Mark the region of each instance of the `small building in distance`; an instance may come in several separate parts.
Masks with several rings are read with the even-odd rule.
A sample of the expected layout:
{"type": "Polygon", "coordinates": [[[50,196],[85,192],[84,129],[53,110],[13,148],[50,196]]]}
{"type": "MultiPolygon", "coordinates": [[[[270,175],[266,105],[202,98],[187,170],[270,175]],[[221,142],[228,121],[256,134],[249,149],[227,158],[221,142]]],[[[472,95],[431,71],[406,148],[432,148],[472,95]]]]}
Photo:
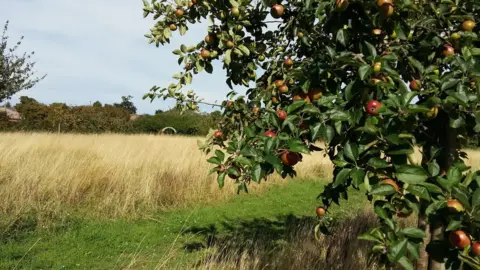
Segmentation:
{"type": "Polygon", "coordinates": [[[12,108],[0,107],[0,113],[6,113],[7,117],[11,120],[9,121],[17,122],[21,120],[21,116],[20,113],[13,109],[12,108]]]}

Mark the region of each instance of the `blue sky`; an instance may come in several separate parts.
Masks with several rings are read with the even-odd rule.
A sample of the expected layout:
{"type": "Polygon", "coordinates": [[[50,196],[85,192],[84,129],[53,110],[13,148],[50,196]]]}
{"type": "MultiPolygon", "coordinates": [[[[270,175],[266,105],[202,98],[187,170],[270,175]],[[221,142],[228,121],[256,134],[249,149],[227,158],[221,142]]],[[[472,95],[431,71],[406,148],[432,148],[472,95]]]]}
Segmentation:
{"type": "MultiPolygon", "coordinates": [[[[34,59],[39,76],[47,72],[47,77],[33,88],[19,93],[11,98],[11,103],[17,103],[19,96],[25,95],[34,98],[43,103],[64,102],[70,105],[83,105],[92,103],[97,100],[106,103],[119,102],[122,95],[132,95],[139,113],[152,113],[157,109],[165,109],[173,106],[173,101],[156,100],[152,103],[148,100],[142,100],[142,96],[154,85],[165,86],[174,81],[171,76],[182,69],[177,64],[177,57],[171,53],[182,44],[193,45],[205,37],[207,30],[207,23],[192,26],[185,36],[181,36],[176,32],[171,43],[159,48],[149,44],[144,36],[153,25],[152,17],[144,19],[142,15],[142,0],[85,0],[81,1],[67,0],[0,0],[0,15],[2,28],[5,21],[10,20],[8,33],[12,45],[23,35],[25,37],[19,52],[35,51],[34,59]]],[[[193,89],[207,101],[212,102],[223,99],[228,90],[221,64],[216,62],[214,74],[200,73],[193,81],[192,85],[184,90],[193,89]]],[[[202,111],[211,111],[211,106],[201,106],[202,111]]],[[[243,92],[245,88],[238,88],[237,91],[243,92]]]]}

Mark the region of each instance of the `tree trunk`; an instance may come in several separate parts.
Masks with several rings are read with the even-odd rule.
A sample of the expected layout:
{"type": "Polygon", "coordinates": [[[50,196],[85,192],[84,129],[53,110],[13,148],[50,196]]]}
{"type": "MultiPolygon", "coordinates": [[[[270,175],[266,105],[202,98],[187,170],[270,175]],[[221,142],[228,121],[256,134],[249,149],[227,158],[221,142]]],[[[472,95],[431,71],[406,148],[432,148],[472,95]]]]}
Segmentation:
{"type": "MultiPolygon", "coordinates": [[[[431,134],[436,138],[432,141],[432,145],[442,147],[441,153],[437,160],[441,170],[447,171],[451,166],[457,157],[457,138],[456,129],[451,128],[449,125],[449,115],[440,109],[438,115],[432,123],[433,132],[431,134]]],[[[441,219],[441,217],[437,218],[430,224],[428,218],[425,214],[425,210],[428,204],[425,201],[421,200],[420,214],[418,221],[418,227],[424,231],[426,236],[424,240],[424,244],[420,251],[420,258],[417,262],[416,267],[417,270],[445,270],[445,263],[438,261],[428,255],[425,248],[430,242],[441,240],[443,239],[444,235],[445,226],[441,219]]],[[[422,159],[422,163],[431,158],[430,145],[425,145],[424,150],[424,156],[422,159]]]]}

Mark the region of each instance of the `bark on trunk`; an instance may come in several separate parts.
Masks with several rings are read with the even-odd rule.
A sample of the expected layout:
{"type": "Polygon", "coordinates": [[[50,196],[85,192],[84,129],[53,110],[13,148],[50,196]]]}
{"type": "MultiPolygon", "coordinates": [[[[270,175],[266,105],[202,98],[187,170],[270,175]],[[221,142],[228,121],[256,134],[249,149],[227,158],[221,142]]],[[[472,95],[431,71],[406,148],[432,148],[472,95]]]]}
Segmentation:
{"type": "MultiPolygon", "coordinates": [[[[436,159],[442,171],[443,170],[448,170],[457,157],[457,137],[456,130],[449,126],[449,117],[444,111],[440,110],[436,119],[432,124],[434,131],[432,134],[436,139],[431,143],[442,148],[441,155],[436,159]]],[[[420,213],[418,223],[418,227],[424,230],[426,235],[425,242],[420,251],[420,258],[417,262],[416,267],[417,270],[445,270],[445,263],[438,261],[428,255],[425,248],[430,242],[443,239],[445,226],[440,219],[429,225],[428,218],[425,214],[426,205],[426,201],[421,201],[420,213]]],[[[424,149],[424,157],[421,162],[428,160],[431,155],[429,154],[430,144],[425,147],[429,149],[424,149]]]]}

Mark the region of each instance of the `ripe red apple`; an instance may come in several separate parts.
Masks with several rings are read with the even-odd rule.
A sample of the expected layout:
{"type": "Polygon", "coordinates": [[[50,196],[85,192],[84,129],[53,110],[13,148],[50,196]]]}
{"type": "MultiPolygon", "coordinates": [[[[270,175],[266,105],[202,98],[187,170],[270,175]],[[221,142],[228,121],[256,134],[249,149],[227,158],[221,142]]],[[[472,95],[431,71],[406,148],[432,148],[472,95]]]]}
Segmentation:
{"type": "Polygon", "coordinates": [[[421,87],[421,82],[418,80],[413,80],[409,83],[411,84],[409,85],[411,90],[419,90],[421,87]]]}
{"type": "Polygon", "coordinates": [[[240,14],[240,10],[236,7],[233,7],[231,10],[232,15],[237,18],[238,18],[240,14]]]}
{"type": "Polygon", "coordinates": [[[274,5],[273,5],[270,12],[272,17],[277,19],[281,17],[284,13],[284,6],[280,4],[276,4],[274,5]]]}
{"type": "Polygon", "coordinates": [[[287,67],[289,67],[293,66],[293,60],[290,58],[286,58],[284,61],[284,65],[287,67]]]}
{"type": "Polygon", "coordinates": [[[480,257],[480,242],[474,242],[472,246],[472,251],[475,256],[480,257]]]}
{"type": "Polygon", "coordinates": [[[170,24],[169,27],[171,31],[175,31],[177,28],[178,27],[174,24],[170,24]]]}
{"type": "Polygon", "coordinates": [[[267,130],[264,134],[265,136],[270,137],[275,137],[276,136],[276,132],[275,134],[272,130],[267,130]]]}
{"type": "Polygon", "coordinates": [[[443,54],[446,56],[450,56],[455,54],[455,50],[454,49],[451,45],[447,44],[445,46],[444,44],[443,54]]]}
{"type": "Polygon", "coordinates": [[[284,81],[282,80],[276,80],[274,83],[277,88],[282,87],[280,86],[284,85],[284,81]]]}
{"type": "Polygon", "coordinates": [[[394,180],[390,179],[384,179],[386,180],[382,180],[383,185],[384,184],[388,184],[393,186],[398,193],[400,190],[399,186],[398,185],[394,180]]]}
{"type": "Polygon", "coordinates": [[[376,62],[374,65],[373,69],[375,73],[379,73],[381,70],[381,66],[382,68],[381,62],[376,62]]]}
{"type": "Polygon", "coordinates": [[[336,0],[336,10],[341,12],[342,10],[343,12],[347,8],[349,4],[348,0],[336,0]]]}
{"type": "Polygon", "coordinates": [[[471,244],[471,241],[469,237],[464,231],[458,230],[456,231],[452,231],[449,236],[449,240],[452,245],[460,249],[463,249],[471,244]]]}
{"type": "Polygon", "coordinates": [[[286,119],[287,115],[287,114],[284,110],[278,109],[280,110],[277,110],[276,114],[279,119],[280,120],[282,121],[286,119]]]}
{"type": "Polygon", "coordinates": [[[299,162],[300,158],[298,153],[286,151],[282,154],[281,158],[282,162],[286,165],[293,166],[299,162]]]}
{"type": "Polygon", "coordinates": [[[471,20],[467,20],[462,23],[462,30],[467,32],[471,32],[475,27],[475,22],[471,20]]]}
{"type": "Polygon", "coordinates": [[[226,42],[226,47],[230,49],[234,47],[234,45],[233,41],[230,40],[226,42]]]}
{"type": "Polygon", "coordinates": [[[221,139],[223,136],[223,132],[219,130],[218,130],[214,132],[214,137],[218,139],[221,139]]]}
{"type": "Polygon", "coordinates": [[[213,45],[215,42],[215,36],[213,34],[209,34],[204,38],[206,39],[204,39],[207,44],[209,45],[213,45]]]}
{"type": "Polygon", "coordinates": [[[323,95],[323,92],[321,88],[316,87],[309,90],[308,96],[310,100],[316,100],[320,99],[323,95]]]}
{"type": "Polygon", "coordinates": [[[462,212],[465,210],[463,206],[458,200],[454,199],[451,199],[447,201],[447,207],[449,211],[449,212],[453,213],[457,213],[462,212]]]}
{"type": "Polygon", "coordinates": [[[377,3],[378,7],[382,7],[382,6],[387,4],[388,5],[393,5],[393,1],[391,0],[378,0],[377,3]]]}
{"type": "Polygon", "coordinates": [[[287,85],[283,85],[279,87],[279,92],[284,93],[288,93],[288,86],[287,85]]]}
{"type": "Polygon", "coordinates": [[[293,97],[293,101],[305,100],[306,103],[309,104],[311,103],[311,101],[310,97],[306,94],[302,92],[303,93],[298,94],[293,97]]]}
{"type": "Polygon", "coordinates": [[[210,57],[210,51],[206,49],[202,49],[201,52],[201,57],[206,60],[207,59],[211,58],[210,57]]]}
{"type": "Polygon", "coordinates": [[[183,9],[179,8],[175,11],[175,14],[178,19],[179,18],[183,17],[184,13],[183,9]]]}
{"type": "Polygon", "coordinates": [[[303,38],[304,36],[303,32],[298,32],[297,35],[298,38],[303,38]]]}
{"type": "Polygon", "coordinates": [[[366,108],[367,113],[371,115],[377,115],[379,110],[382,106],[382,105],[379,101],[375,100],[372,100],[367,103],[366,108]]]}
{"type": "Polygon", "coordinates": [[[317,207],[316,212],[317,216],[321,216],[325,215],[326,211],[325,208],[321,207],[317,207]]]}

